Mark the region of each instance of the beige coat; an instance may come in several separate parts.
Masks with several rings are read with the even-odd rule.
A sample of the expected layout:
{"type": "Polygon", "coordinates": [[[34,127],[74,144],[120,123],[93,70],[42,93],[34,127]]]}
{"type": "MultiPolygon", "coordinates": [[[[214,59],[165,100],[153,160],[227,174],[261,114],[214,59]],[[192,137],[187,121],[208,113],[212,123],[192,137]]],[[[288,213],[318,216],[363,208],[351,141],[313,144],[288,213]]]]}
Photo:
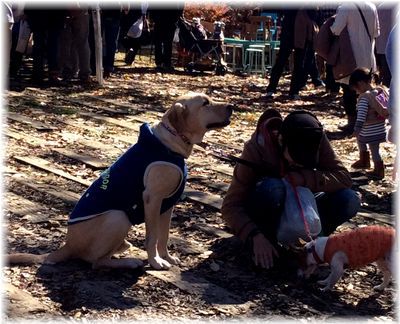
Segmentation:
{"type": "MultiPolygon", "coordinates": [[[[353,52],[357,67],[355,68],[364,68],[376,70],[376,64],[374,52],[375,42],[375,38],[379,36],[379,23],[376,6],[370,2],[361,2],[357,1],[357,4],[361,9],[365,18],[372,41],[370,41],[360,14],[357,8],[353,2],[346,2],[338,6],[335,21],[331,27],[332,33],[335,35],[339,35],[344,28],[347,27],[353,52]]],[[[349,80],[349,76],[345,78],[341,79],[337,82],[348,84],[349,80]]]]}

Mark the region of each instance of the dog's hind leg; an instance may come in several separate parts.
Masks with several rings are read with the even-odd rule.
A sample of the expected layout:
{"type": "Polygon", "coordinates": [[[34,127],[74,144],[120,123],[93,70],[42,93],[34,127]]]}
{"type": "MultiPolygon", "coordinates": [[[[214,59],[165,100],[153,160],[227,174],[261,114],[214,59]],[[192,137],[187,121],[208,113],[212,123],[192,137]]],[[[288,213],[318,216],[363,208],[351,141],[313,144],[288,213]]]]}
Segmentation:
{"type": "Polygon", "coordinates": [[[379,285],[373,287],[373,289],[377,291],[381,291],[385,289],[388,285],[390,281],[391,277],[391,272],[386,260],[382,259],[380,259],[376,261],[377,267],[378,265],[379,270],[381,270],[383,274],[383,282],[379,285]]]}
{"type": "Polygon", "coordinates": [[[115,251],[115,254],[120,254],[130,249],[133,245],[129,242],[126,240],[124,240],[120,247],[115,251]]]}
{"type": "Polygon", "coordinates": [[[108,258],[102,258],[92,263],[92,267],[93,269],[104,268],[120,268],[135,269],[140,267],[143,266],[143,262],[141,260],[133,258],[122,258],[118,259],[108,258]]]}
{"type": "Polygon", "coordinates": [[[71,259],[71,253],[69,248],[66,244],[59,249],[50,253],[46,258],[43,263],[46,264],[50,264],[48,265],[54,264],[68,260],[70,257],[71,259]]]}

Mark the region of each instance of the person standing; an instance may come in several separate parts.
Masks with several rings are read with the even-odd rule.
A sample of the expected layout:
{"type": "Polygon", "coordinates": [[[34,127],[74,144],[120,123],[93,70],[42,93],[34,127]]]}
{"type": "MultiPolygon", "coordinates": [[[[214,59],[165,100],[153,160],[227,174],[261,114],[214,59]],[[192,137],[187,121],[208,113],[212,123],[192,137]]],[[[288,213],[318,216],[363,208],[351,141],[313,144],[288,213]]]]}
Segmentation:
{"type": "Polygon", "coordinates": [[[90,52],[88,39],[89,33],[89,17],[87,5],[80,5],[77,3],[74,5],[70,5],[65,23],[64,28],[61,34],[60,41],[59,62],[63,79],[67,81],[73,78],[78,71],[79,70],[78,76],[81,82],[86,83],[90,81],[90,52]]]}
{"type": "Polygon", "coordinates": [[[117,50],[117,46],[120,27],[120,24],[122,9],[121,5],[115,6],[109,6],[105,3],[104,5],[101,5],[101,26],[103,38],[103,43],[105,48],[103,48],[103,60],[104,78],[109,78],[114,70],[115,55],[117,50]]]}
{"type": "Polygon", "coordinates": [[[277,90],[278,84],[283,72],[285,66],[294,48],[294,28],[295,20],[298,10],[296,9],[288,9],[281,12],[282,20],[281,27],[282,25],[280,36],[280,46],[276,61],[272,68],[270,76],[269,83],[266,90],[266,95],[261,97],[263,99],[273,98],[277,90]]]}
{"type": "Polygon", "coordinates": [[[351,165],[355,168],[370,168],[370,155],[367,148],[367,144],[374,164],[374,171],[367,173],[374,178],[379,179],[384,179],[384,163],[379,152],[379,147],[380,143],[385,142],[386,138],[385,117],[382,116],[375,110],[374,105],[377,101],[376,97],[380,95],[386,98],[387,94],[385,90],[380,87],[373,86],[372,81],[372,73],[366,69],[357,69],[350,75],[349,85],[351,89],[355,91],[359,96],[357,104],[357,117],[353,134],[356,137],[359,150],[360,159],[351,165]]]}
{"type": "Polygon", "coordinates": [[[45,75],[45,62],[47,59],[48,73],[48,77],[49,83],[58,85],[60,81],[59,76],[60,74],[58,60],[59,40],[61,32],[64,26],[66,14],[66,10],[59,8],[39,8],[26,4],[24,11],[25,14],[33,35],[33,50],[32,54],[33,58],[33,72],[32,77],[33,81],[40,83],[44,81],[45,75]]]}
{"type": "MultiPolygon", "coordinates": [[[[280,48],[278,57],[272,69],[269,85],[267,87],[267,94],[261,98],[265,99],[273,97],[275,93],[286,62],[294,49],[294,62],[289,91],[289,95],[291,99],[296,100],[300,99],[299,93],[301,88],[306,84],[306,66],[311,66],[313,57],[310,54],[314,55],[313,42],[318,28],[315,19],[315,14],[316,10],[310,9],[311,10],[301,9],[299,10],[285,10],[282,25],[280,48]],[[310,52],[308,56],[306,52],[310,52]]],[[[318,84],[319,75],[312,80],[318,84]]]]}
{"type": "Polygon", "coordinates": [[[391,74],[386,59],[385,50],[389,34],[392,29],[394,25],[394,12],[393,7],[384,3],[382,3],[377,6],[377,10],[379,19],[380,33],[376,40],[376,59],[379,72],[379,82],[388,87],[390,86],[391,74]]]}
{"type": "MultiPolygon", "coordinates": [[[[351,45],[356,64],[356,68],[365,68],[375,73],[377,69],[374,52],[375,44],[375,40],[379,35],[379,21],[376,6],[371,2],[345,2],[339,5],[334,22],[330,28],[334,35],[339,36],[343,29],[347,26],[351,45]]],[[[356,119],[357,93],[348,87],[350,75],[337,81],[342,84],[343,94],[343,104],[347,119],[347,124],[341,127],[339,126],[345,133],[352,134],[356,119]]]]}
{"type": "Polygon", "coordinates": [[[176,24],[178,20],[183,14],[183,9],[180,4],[173,6],[171,3],[170,7],[161,8],[159,4],[149,8],[149,14],[154,23],[154,35],[155,57],[156,69],[163,71],[172,72],[174,69],[172,65],[172,47],[175,31],[177,27],[176,24]]]}
{"type": "Polygon", "coordinates": [[[121,27],[120,31],[121,35],[121,42],[124,47],[126,51],[125,58],[125,63],[130,66],[134,61],[137,54],[142,44],[142,37],[133,38],[127,35],[129,30],[133,23],[141,19],[143,20],[143,29],[148,27],[144,25],[147,23],[147,15],[148,3],[143,1],[144,2],[133,4],[131,5],[128,11],[124,12],[121,18],[121,27]]]}

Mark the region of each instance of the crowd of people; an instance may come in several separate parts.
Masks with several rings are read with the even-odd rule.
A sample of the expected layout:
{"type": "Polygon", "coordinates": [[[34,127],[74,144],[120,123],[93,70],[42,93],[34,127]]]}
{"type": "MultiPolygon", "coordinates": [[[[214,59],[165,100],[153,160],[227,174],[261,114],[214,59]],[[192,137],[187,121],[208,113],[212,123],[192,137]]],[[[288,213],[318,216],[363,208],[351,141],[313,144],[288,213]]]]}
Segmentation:
{"type": "MultiPolygon", "coordinates": [[[[33,60],[32,81],[41,85],[47,78],[48,83],[53,85],[64,84],[72,79],[78,79],[83,83],[91,82],[91,76],[96,75],[95,40],[95,34],[92,11],[97,7],[75,2],[70,4],[49,9],[36,6],[35,4],[21,4],[16,2],[9,6],[9,20],[11,33],[10,42],[10,60],[9,74],[10,78],[17,78],[21,68],[23,56],[30,50],[29,45],[30,36],[32,41],[31,55],[33,60]]],[[[124,45],[126,54],[125,59],[126,64],[132,64],[143,40],[139,38],[128,37],[128,30],[140,17],[146,24],[150,18],[153,25],[153,38],[155,55],[156,69],[164,71],[172,71],[172,44],[178,18],[184,13],[182,4],[170,5],[166,8],[155,4],[132,2],[125,5],[113,5],[105,3],[100,3],[100,25],[102,37],[102,55],[103,77],[108,78],[114,71],[115,55],[120,44],[124,45]]]]}

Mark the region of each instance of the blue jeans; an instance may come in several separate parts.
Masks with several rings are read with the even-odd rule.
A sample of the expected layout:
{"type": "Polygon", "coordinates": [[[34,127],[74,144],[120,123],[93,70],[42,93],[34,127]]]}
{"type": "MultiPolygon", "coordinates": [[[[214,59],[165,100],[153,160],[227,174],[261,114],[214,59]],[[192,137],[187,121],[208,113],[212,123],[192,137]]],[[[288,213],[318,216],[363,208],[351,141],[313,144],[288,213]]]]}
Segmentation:
{"type": "MultiPolygon", "coordinates": [[[[286,195],[286,190],[282,179],[274,178],[264,178],[256,184],[255,190],[249,200],[248,207],[250,216],[269,240],[276,243],[276,235],[281,215],[283,211],[286,195]]],[[[337,227],[356,215],[360,207],[360,199],[356,192],[351,189],[342,189],[335,192],[327,193],[315,193],[316,201],[322,227],[322,235],[330,235],[337,227]]]]}

